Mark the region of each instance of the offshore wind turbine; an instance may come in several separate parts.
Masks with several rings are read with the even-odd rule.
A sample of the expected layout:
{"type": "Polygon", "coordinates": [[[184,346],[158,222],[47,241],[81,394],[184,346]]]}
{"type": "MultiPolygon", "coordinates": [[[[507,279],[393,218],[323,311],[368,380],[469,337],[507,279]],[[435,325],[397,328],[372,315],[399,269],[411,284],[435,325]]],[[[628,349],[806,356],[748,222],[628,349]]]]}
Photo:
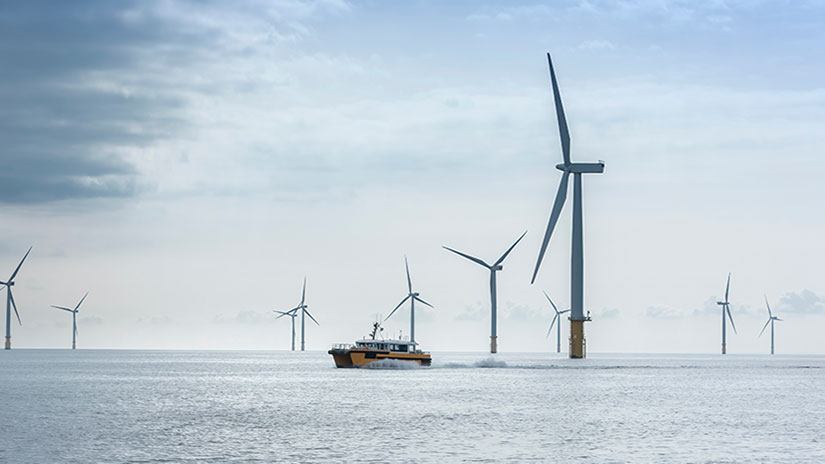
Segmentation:
{"type": "Polygon", "coordinates": [[[410,333],[410,341],[415,343],[415,300],[433,309],[433,306],[419,297],[419,293],[413,291],[411,281],[408,263],[406,255],[405,256],[405,265],[408,284],[408,294],[392,311],[384,320],[385,321],[389,319],[408,299],[411,304],[410,333]]]}
{"type": "Polygon", "coordinates": [[[301,304],[289,311],[299,311],[301,315],[301,351],[305,351],[305,316],[309,316],[316,325],[320,325],[314,317],[308,311],[308,307],[305,303],[306,289],[306,276],[304,279],[302,293],[301,304]]]}
{"type": "Polygon", "coordinates": [[[275,318],[278,319],[285,316],[290,316],[292,325],[291,332],[291,350],[295,352],[295,319],[297,316],[297,308],[284,312],[276,310],[272,311],[280,314],[275,318]]]}
{"type": "Polygon", "coordinates": [[[491,315],[491,336],[490,353],[497,353],[497,304],[496,281],[496,272],[503,269],[502,263],[508,255],[526,234],[526,230],[495,263],[491,265],[480,259],[445,246],[442,247],[490,270],[491,315]]]}
{"type": "Polygon", "coordinates": [[[584,341],[584,322],[591,319],[584,314],[584,263],[583,240],[582,183],[582,174],[600,174],[604,172],[604,162],[588,163],[572,163],[570,155],[570,137],[559,89],[550,54],[547,55],[562,148],[563,162],[555,167],[563,172],[544,238],[539,253],[531,283],[534,283],[551,237],[567,197],[568,181],[572,173],[574,177],[574,184],[571,263],[571,337],[570,358],[582,358],[586,355],[584,341]]]}
{"type": "Polygon", "coordinates": [[[555,312],[555,314],[548,329],[547,336],[548,338],[552,330],[553,326],[558,319],[557,330],[557,353],[560,353],[560,343],[561,337],[560,333],[561,325],[561,315],[571,311],[568,309],[563,311],[559,311],[555,304],[546,292],[543,292],[547,299],[549,301],[555,312]]]}
{"type": "Polygon", "coordinates": [[[54,308],[70,312],[72,313],[73,322],[72,339],[72,350],[76,349],[76,337],[78,332],[77,327],[76,317],[80,307],[88,295],[88,291],[73,309],[67,307],[55,305],[50,305],[54,308]]]}
{"type": "Polygon", "coordinates": [[[722,354],[726,354],[726,314],[730,321],[730,322],[735,334],[736,332],[735,325],[729,308],[730,304],[728,297],[729,297],[729,292],[730,280],[731,274],[729,273],[727,280],[725,295],[725,301],[717,301],[718,305],[722,306],[722,354]]]}
{"type": "Polygon", "coordinates": [[[8,280],[4,282],[0,281],[0,285],[3,285],[7,290],[6,326],[5,341],[5,350],[11,350],[11,308],[13,308],[19,324],[22,326],[22,322],[20,318],[16,304],[13,297],[12,288],[15,284],[14,280],[18,273],[23,263],[26,259],[33,247],[30,247],[8,280]]]}
{"type": "Polygon", "coordinates": [[[760,337],[767,327],[769,323],[771,327],[771,354],[774,355],[774,321],[784,321],[778,317],[773,315],[766,296],[765,295],[765,300],[767,309],[769,314],[769,318],[765,325],[760,332],[759,337],[760,337]]]}

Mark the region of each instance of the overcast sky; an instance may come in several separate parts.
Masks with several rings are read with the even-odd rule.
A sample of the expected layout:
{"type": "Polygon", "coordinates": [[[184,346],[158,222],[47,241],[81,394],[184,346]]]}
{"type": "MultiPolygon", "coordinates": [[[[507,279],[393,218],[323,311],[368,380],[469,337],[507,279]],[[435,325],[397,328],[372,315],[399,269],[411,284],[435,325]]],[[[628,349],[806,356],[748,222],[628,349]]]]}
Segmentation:
{"type": "MultiPolygon", "coordinates": [[[[825,159],[825,61],[825,5],[815,1],[661,0],[518,2],[276,1],[3,2],[0,6],[0,208],[3,226],[0,271],[11,273],[29,246],[34,247],[13,288],[24,325],[11,327],[14,347],[69,347],[72,316],[48,305],[73,305],[89,290],[79,317],[79,348],[287,349],[290,325],[270,311],[295,307],[306,275],[309,308],[321,325],[307,327],[308,349],[318,350],[365,335],[378,314],[387,315],[406,294],[404,254],[408,255],[414,286],[435,309],[417,308],[417,338],[426,350],[486,350],[489,345],[488,271],[440,248],[443,244],[493,262],[525,230],[529,231],[499,273],[499,351],[550,351],[556,342],[544,338],[552,313],[541,292],[545,289],[563,309],[569,306],[570,203],[565,209],[535,286],[529,281],[560,176],[561,155],[545,53],[552,52],[571,131],[573,160],[607,162],[604,175],[584,178],[586,305],[594,320],[586,326],[590,352],[719,352],[721,319],[717,301],[730,271],[732,312],[739,333],[728,338],[729,353],[768,353],[769,337],[756,338],[767,317],[764,294],[783,321],[777,324],[777,353],[825,353],[825,159]]],[[[389,332],[408,331],[410,310],[400,310],[385,324],[389,332]]]]}

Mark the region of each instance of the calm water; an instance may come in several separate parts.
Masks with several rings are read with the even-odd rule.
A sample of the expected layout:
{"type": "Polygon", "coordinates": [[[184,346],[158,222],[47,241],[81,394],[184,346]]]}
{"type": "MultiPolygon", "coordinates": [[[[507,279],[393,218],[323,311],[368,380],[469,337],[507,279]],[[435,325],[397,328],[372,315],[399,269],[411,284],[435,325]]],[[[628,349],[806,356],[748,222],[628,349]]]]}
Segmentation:
{"type": "Polygon", "coordinates": [[[0,463],[95,462],[477,462],[825,462],[825,357],[667,356],[593,355],[589,359],[574,361],[547,354],[503,354],[490,361],[487,354],[434,353],[433,368],[336,370],[327,353],[19,350],[0,353],[0,463]]]}

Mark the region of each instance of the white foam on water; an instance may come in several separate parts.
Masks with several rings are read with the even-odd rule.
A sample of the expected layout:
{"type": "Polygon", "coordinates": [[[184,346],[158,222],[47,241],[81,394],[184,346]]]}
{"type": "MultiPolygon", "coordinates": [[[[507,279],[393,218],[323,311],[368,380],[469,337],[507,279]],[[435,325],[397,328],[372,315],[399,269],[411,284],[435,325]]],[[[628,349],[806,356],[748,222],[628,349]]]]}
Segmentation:
{"type": "Polygon", "coordinates": [[[417,369],[421,367],[417,362],[413,361],[407,361],[391,359],[384,359],[372,362],[362,367],[362,368],[375,369],[397,369],[401,370],[406,369],[417,369]]]}

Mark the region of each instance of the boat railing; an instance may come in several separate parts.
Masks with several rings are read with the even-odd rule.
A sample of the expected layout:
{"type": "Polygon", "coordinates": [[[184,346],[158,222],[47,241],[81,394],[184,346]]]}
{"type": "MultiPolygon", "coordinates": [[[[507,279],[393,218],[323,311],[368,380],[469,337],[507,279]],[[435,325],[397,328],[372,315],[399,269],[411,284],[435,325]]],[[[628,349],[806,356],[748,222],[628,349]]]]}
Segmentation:
{"type": "Polygon", "coordinates": [[[332,345],[332,349],[335,350],[346,350],[354,348],[354,345],[346,343],[336,343],[332,345]]]}

